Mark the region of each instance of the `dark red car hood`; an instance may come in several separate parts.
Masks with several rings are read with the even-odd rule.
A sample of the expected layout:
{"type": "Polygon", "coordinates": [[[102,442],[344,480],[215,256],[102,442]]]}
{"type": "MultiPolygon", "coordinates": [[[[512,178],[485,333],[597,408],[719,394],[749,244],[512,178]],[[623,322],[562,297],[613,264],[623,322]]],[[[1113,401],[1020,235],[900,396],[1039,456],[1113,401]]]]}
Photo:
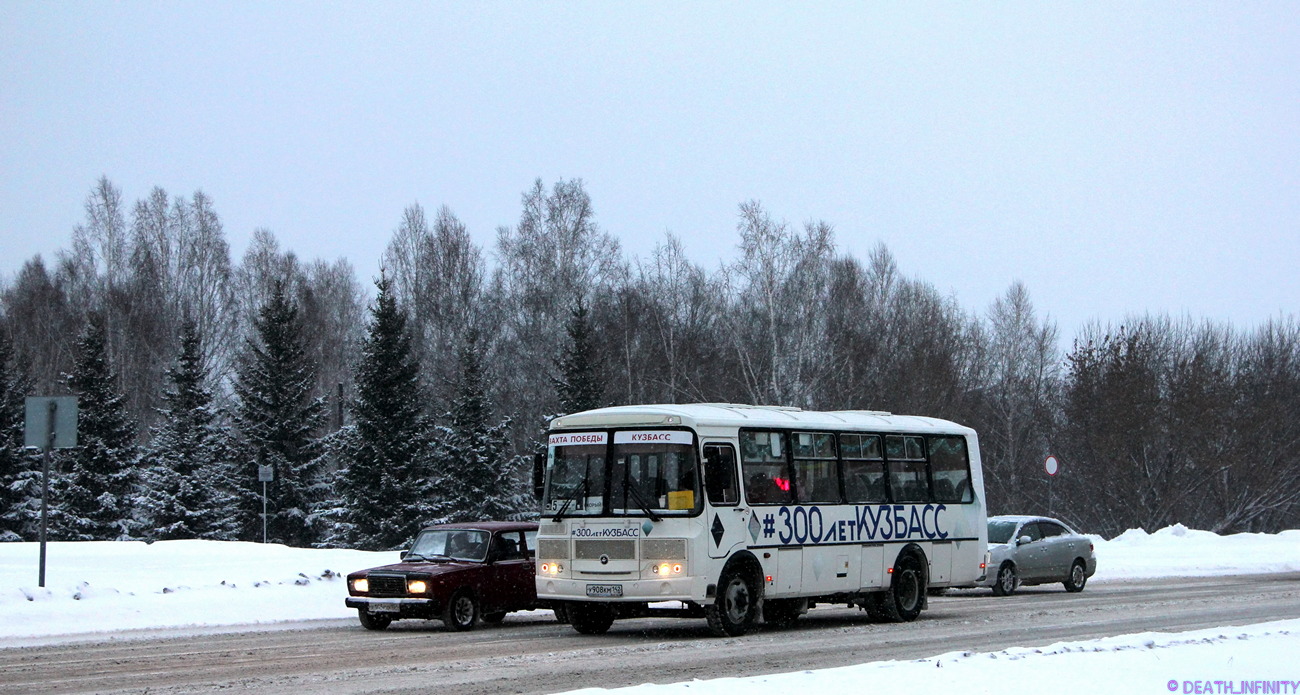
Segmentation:
{"type": "Polygon", "coordinates": [[[440,576],[462,571],[483,567],[483,563],[457,561],[449,562],[401,562],[393,564],[375,567],[352,573],[354,575],[361,575],[375,572],[382,573],[388,572],[395,573],[409,573],[436,576],[440,576]]]}

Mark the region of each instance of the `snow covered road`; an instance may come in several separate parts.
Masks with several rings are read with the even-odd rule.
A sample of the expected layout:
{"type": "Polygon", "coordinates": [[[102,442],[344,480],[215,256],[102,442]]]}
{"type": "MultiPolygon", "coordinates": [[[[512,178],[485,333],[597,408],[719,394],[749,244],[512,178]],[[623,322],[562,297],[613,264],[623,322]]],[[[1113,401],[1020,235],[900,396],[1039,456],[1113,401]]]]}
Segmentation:
{"type": "MultiPolygon", "coordinates": [[[[445,633],[439,623],[400,623],[382,633],[365,632],[353,621],[322,621],[321,627],[72,643],[0,650],[0,693],[64,693],[128,691],[158,693],[202,692],[235,687],[263,693],[310,693],[427,692],[436,688],[459,693],[553,693],[577,689],[796,672],[888,660],[915,660],[958,651],[987,652],[1151,631],[1174,632],[1300,617],[1300,573],[1243,576],[1119,581],[1090,585],[1082,594],[1067,594],[1057,586],[1027,589],[1010,598],[996,598],[981,590],[934,598],[930,609],[915,624],[872,624],[858,611],[835,607],[817,608],[790,630],[764,630],[741,639],[710,638],[701,620],[620,620],[606,636],[585,637],[551,621],[546,613],[510,615],[505,624],[465,633],[445,633]]],[[[1168,680],[1199,675],[1159,674],[1168,680]]]]}

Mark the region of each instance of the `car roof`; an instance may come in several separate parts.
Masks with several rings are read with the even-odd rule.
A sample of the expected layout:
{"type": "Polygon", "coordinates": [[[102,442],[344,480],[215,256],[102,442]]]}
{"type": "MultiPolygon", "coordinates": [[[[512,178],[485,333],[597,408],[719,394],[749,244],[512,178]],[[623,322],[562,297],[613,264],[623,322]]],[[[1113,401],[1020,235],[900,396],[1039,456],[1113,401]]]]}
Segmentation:
{"type": "Polygon", "coordinates": [[[452,529],[465,529],[482,530],[492,532],[521,530],[528,531],[538,529],[538,524],[534,522],[490,521],[483,521],[479,522],[464,522],[426,526],[423,530],[452,529]]]}
{"type": "Polygon", "coordinates": [[[1049,521],[1063,525],[1064,523],[1056,519],[1044,516],[1028,515],[996,515],[998,516],[989,517],[987,521],[1007,521],[1020,523],[1032,521],[1049,521]]]}

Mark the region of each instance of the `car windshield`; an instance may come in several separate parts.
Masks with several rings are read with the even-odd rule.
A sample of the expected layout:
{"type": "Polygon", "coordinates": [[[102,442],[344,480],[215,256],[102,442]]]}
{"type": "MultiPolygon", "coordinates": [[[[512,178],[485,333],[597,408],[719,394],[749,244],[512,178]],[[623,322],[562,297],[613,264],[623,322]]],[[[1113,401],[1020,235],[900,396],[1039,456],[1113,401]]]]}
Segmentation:
{"type": "Polygon", "coordinates": [[[1018,522],[1006,520],[990,520],[988,523],[988,542],[991,544],[1005,544],[1009,542],[1014,532],[1018,525],[1018,522]]]}
{"type": "Polygon", "coordinates": [[[489,542],[489,535],[487,531],[468,529],[432,529],[423,531],[418,537],[408,553],[408,559],[420,559],[433,560],[445,557],[457,560],[481,562],[486,558],[489,542]]]}

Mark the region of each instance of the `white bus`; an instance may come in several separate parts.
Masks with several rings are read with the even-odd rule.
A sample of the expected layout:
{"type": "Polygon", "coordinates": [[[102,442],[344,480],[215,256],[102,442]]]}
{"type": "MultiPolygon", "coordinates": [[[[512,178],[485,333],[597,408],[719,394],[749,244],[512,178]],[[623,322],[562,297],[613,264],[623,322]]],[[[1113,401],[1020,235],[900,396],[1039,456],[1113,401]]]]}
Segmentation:
{"type": "Polygon", "coordinates": [[[878,620],[913,621],[927,605],[927,589],[971,584],[983,578],[987,544],[986,513],[977,437],[972,429],[938,419],[865,411],[813,412],[792,408],[721,404],[615,406],[564,416],[551,422],[547,455],[537,476],[542,508],[537,547],[536,591],[581,633],[605,633],[616,618],[661,615],[703,617],[716,635],[742,635],[758,622],[788,626],[815,603],[840,603],[860,607],[878,620]]]}

